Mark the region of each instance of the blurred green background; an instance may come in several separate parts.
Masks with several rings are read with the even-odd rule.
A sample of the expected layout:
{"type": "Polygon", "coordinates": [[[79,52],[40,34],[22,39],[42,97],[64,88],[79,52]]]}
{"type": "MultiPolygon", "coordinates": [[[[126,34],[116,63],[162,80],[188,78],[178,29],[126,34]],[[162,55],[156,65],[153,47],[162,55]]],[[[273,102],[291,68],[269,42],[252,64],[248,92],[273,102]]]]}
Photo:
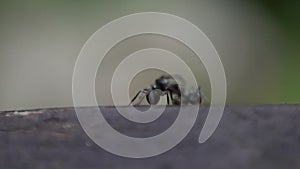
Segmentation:
{"type": "Polygon", "coordinates": [[[300,101],[300,41],[300,1],[296,0],[283,1],[277,0],[257,0],[262,6],[270,15],[279,25],[284,32],[284,34],[287,40],[287,49],[288,51],[286,55],[281,57],[282,67],[282,74],[278,75],[284,77],[281,88],[283,101],[289,103],[299,103],[300,101]]]}
{"type": "MultiPolygon", "coordinates": [[[[161,12],[173,14],[186,19],[198,26],[211,40],[218,52],[224,65],[228,82],[228,103],[239,104],[264,104],[287,103],[299,103],[300,99],[300,21],[300,2],[296,0],[283,1],[275,0],[230,0],[226,1],[218,0],[155,0],[151,1],[137,0],[112,1],[108,0],[95,1],[63,0],[30,0],[24,1],[18,0],[1,0],[0,5],[0,110],[10,110],[35,108],[72,106],[72,75],[75,62],[79,52],[85,42],[94,32],[107,23],[122,16],[139,12],[161,12]]],[[[166,48],[177,50],[177,54],[183,57],[189,55],[189,51],[185,49],[178,44],[167,39],[144,37],[129,40],[127,45],[122,43],[116,48],[116,52],[108,54],[107,60],[115,63],[139,45],[143,48],[143,42],[148,40],[147,44],[159,44],[166,48]]],[[[156,72],[139,76],[135,81],[139,81],[131,89],[131,95],[142,87],[147,87],[159,73],[156,72]]],[[[105,97],[107,90],[101,84],[108,76],[104,70],[102,77],[96,77],[97,95],[105,97]]],[[[209,85],[204,72],[200,72],[199,82],[203,87],[206,93],[209,93],[209,85]]],[[[107,105],[113,104],[110,99],[103,98],[100,104],[107,105]]],[[[190,65],[197,70],[197,65],[190,65]]]]}

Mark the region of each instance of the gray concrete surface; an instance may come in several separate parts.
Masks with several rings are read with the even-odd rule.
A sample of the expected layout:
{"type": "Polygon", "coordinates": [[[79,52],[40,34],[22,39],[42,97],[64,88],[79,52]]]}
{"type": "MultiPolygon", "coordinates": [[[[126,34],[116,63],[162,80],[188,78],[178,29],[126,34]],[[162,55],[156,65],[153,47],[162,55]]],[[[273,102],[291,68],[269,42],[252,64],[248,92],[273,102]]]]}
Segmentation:
{"type": "MultiPolygon", "coordinates": [[[[105,151],[94,143],[89,138],[83,131],[77,120],[76,115],[73,108],[65,108],[34,110],[27,111],[5,112],[0,113],[0,168],[7,169],[50,169],[62,168],[65,169],[97,169],[101,168],[108,169],[195,169],[280,169],[300,169],[300,105],[255,105],[251,106],[231,105],[226,107],[223,117],[219,126],[214,134],[207,142],[200,144],[197,142],[208,108],[204,107],[200,109],[198,118],[196,124],[186,138],[173,149],[161,155],[150,158],[142,159],[132,159],[116,156],[105,151]]],[[[114,128],[127,135],[139,137],[148,137],[164,131],[176,118],[178,107],[170,107],[167,108],[163,115],[154,122],[147,124],[135,124],[131,123],[118,114],[114,107],[102,107],[103,113],[107,120],[114,128]]],[[[91,107],[89,108],[82,108],[86,111],[93,111],[96,109],[91,107]]],[[[146,107],[141,107],[141,109],[146,109],[146,107]]]]}

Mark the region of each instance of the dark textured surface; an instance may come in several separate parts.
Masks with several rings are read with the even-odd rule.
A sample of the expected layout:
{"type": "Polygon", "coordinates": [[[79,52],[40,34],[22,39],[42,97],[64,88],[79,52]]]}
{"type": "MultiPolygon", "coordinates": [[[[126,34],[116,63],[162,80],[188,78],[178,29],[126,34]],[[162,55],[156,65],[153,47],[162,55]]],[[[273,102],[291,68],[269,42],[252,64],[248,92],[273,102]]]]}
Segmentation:
{"type": "MultiPolygon", "coordinates": [[[[111,169],[119,168],[122,169],[181,169],[185,168],[192,169],[242,169],[300,169],[300,105],[276,105],[242,106],[235,105],[227,106],[220,124],[213,136],[207,142],[200,144],[197,142],[203,123],[206,117],[208,108],[201,108],[196,124],[186,138],[178,145],[173,149],[161,155],[150,158],[142,159],[132,159],[115,156],[105,151],[92,142],[84,132],[78,122],[73,108],[65,108],[12,112],[1,112],[0,117],[0,168],[11,169],[27,168],[30,169],[53,169],[57,168],[68,169],[100,169],[98,168],[111,169]]],[[[163,131],[170,126],[176,117],[176,113],[177,107],[168,107],[162,117],[152,123],[145,125],[137,125],[130,123],[119,115],[113,107],[102,107],[104,115],[114,128],[125,134],[132,136],[147,137],[154,135],[163,131]]],[[[88,111],[94,111],[96,108],[82,108],[88,111]]]]}

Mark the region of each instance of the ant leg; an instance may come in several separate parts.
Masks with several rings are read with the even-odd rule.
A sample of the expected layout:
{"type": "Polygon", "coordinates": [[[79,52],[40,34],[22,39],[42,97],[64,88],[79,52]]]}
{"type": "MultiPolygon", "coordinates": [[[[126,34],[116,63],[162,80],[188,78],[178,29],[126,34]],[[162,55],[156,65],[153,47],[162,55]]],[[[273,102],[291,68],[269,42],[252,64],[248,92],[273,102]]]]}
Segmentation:
{"type": "Polygon", "coordinates": [[[167,104],[170,105],[169,100],[169,92],[167,92],[167,104]]]}
{"type": "Polygon", "coordinates": [[[137,97],[141,92],[140,90],[134,97],[131,101],[129,105],[130,105],[134,102],[137,97]]]}
{"type": "Polygon", "coordinates": [[[142,90],[140,90],[134,97],[131,101],[129,105],[131,105],[141,93],[143,93],[147,94],[148,92],[148,90],[144,89],[142,90]]]}
{"type": "Polygon", "coordinates": [[[172,103],[173,105],[174,103],[174,101],[172,92],[170,90],[170,96],[172,103]]]}

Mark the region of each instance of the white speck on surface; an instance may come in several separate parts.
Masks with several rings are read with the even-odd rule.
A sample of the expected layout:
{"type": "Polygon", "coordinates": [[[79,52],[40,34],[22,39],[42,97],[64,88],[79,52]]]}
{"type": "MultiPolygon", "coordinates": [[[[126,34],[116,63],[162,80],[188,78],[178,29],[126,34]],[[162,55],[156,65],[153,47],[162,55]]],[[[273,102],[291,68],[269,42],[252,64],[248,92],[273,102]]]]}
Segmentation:
{"type": "Polygon", "coordinates": [[[26,116],[32,114],[40,114],[44,112],[45,111],[41,110],[39,111],[16,111],[8,113],[5,115],[6,117],[15,116],[26,116]]]}

